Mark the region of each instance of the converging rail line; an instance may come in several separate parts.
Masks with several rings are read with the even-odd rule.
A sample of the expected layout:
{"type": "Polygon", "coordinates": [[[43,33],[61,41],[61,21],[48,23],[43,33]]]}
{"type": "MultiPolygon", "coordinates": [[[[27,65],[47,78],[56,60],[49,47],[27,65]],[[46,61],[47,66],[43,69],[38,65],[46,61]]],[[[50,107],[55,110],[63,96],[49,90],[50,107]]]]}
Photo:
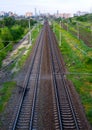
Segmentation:
{"type": "Polygon", "coordinates": [[[44,27],[41,33],[37,42],[36,49],[35,47],[33,58],[32,56],[32,61],[30,67],[26,76],[26,79],[24,83],[24,87],[23,85],[24,89],[23,94],[21,98],[21,101],[18,108],[18,113],[17,111],[16,117],[12,126],[10,126],[10,129],[15,130],[20,129],[18,130],[23,129],[21,130],[25,129],[29,129],[30,125],[31,121],[30,123],[30,118],[32,117],[33,113],[33,107],[35,103],[36,93],[38,85],[39,76],[39,72],[41,60],[42,52],[43,36],[42,36],[44,31],[44,27]]]}
{"type": "Polygon", "coordinates": [[[64,75],[65,74],[65,70],[64,65],[62,61],[62,57],[58,47],[56,39],[54,34],[50,28],[50,27],[47,21],[45,21],[43,28],[36,43],[36,44],[32,57],[29,69],[28,70],[24,83],[23,87],[24,89],[21,98],[19,106],[17,108],[17,112],[13,121],[9,127],[9,130],[89,130],[87,125],[84,118],[84,120],[83,121],[81,111],[77,110],[76,104],[78,102],[74,100],[70,90],[69,87],[68,83],[64,75]]]}
{"type": "Polygon", "coordinates": [[[57,48],[55,39],[53,35],[53,32],[52,34],[50,28],[48,28],[48,31],[50,43],[50,48],[52,63],[52,72],[55,73],[60,72],[61,74],[59,75],[55,74],[57,75],[53,74],[54,85],[55,87],[56,92],[55,90],[57,96],[59,116],[60,120],[60,126],[61,130],[65,129],[78,130],[81,128],[80,124],[80,120],[78,119],[76,111],[75,112],[74,108],[70,94],[70,92],[69,92],[67,84],[64,78],[64,74],[62,65],[60,61],[60,58],[58,56],[57,48]],[[53,45],[52,43],[53,41],[53,45]]]}

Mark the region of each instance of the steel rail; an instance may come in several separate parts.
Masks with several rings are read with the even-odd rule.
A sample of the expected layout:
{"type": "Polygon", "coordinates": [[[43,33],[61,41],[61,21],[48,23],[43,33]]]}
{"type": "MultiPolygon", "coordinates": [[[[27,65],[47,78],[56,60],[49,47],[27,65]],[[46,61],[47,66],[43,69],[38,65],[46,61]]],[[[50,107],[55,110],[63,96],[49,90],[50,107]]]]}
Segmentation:
{"type": "MultiPolygon", "coordinates": [[[[77,123],[76,114],[73,107],[73,103],[72,103],[72,100],[70,95],[69,89],[68,89],[67,84],[65,80],[64,77],[62,77],[62,74],[61,77],[62,77],[62,79],[69,102],[75,123],[76,126],[76,129],[79,130],[80,129],[78,124],[78,122],[77,123]]],[[[61,71],[63,71],[63,69],[62,69],[62,64],[60,64],[60,61],[59,58],[57,57],[56,49],[54,49],[55,54],[56,53],[55,55],[57,60],[58,65],[61,71]],[[62,69],[62,70],[61,69],[62,69]]],[[[57,41],[54,39],[55,42],[57,41]]],[[[52,36],[54,38],[54,36],[52,36]]],[[[55,45],[55,44],[54,44],[55,45]]],[[[53,46],[54,47],[54,46],[53,46]]]]}
{"type": "MultiPolygon", "coordinates": [[[[53,80],[54,87],[55,93],[56,102],[58,113],[59,122],[60,126],[60,130],[63,130],[62,119],[60,109],[60,102],[59,101],[57,87],[56,76],[52,74],[53,80]]],[[[49,47],[50,45],[50,57],[52,62],[50,63],[52,63],[51,70],[52,68],[52,73],[55,71],[54,63],[53,58],[53,56],[51,44],[51,38],[50,40],[51,32],[50,34],[49,29],[47,30],[49,35],[48,34],[48,38],[50,42],[49,47]]],[[[48,27],[47,26],[47,28],[48,28],[48,27]]]]}
{"type": "Polygon", "coordinates": [[[32,70],[35,59],[39,45],[42,33],[43,33],[43,30],[42,30],[38,39],[37,42],[38,43],[35,48],[33,57],[32,58],[31,63],[28,69],[27,74],[25,78],[24,85],[23,83],[24,88],[23,95],[22,95],[20,103],[18,109],[17,114],[12,127],[12,130],[15,130],[16,128],[16,126],[19,116],[22,105],[26,91],[29,81],[32,70]]]}
{"type": "MultiPolygon", "coordinates": [[[[53,55],[55,55],[58,65],[58,66],[61,72],[62,70],[63,72],[62,68],[62,64],[61,66],[60,61],[57,55],[56,48],[58,47],[55,46],[55,42],[56,42],[54,38],[53,34],[50,29],[50,27],[48,32],[49,34],[49,38],[51,43],[50,44],[51,48],[50,46],[51,50],[52,55],[51,53],[52,57],[52,62],[53,68],[53,72],[55,72],[55,67],[54,69],[55,64],[54,66],[54,60],[53,62],[54,58],[53,60],[53,55]]],[[[62,77],[62,74],[60,74],[62,78],[61,78],[65,89],[66,94],[68,98],[67,98],[69,102],[69,104],[71,108],[72,113],[76,127],[76,130],[79,130],[80,129],[78,123],[77,118],[76,120],[76,115],[74,110],[72,101],[69,90],[68,90],[66,81],[65,81],[64,77],[62,77]]],[[[57,83],[56,79],[56,75],[54,75],[54,79],[55,81],[53,82],[56,82],[55,85],[56,83],[56,90],[57,88],[57,83]]],[[[57,90],[58,102],[60,102],[59,99],[58,90],[57,90]]],[[[61,121],[59,122],[62,122],[62,113],[58,112],[61,114],[61,121]]],[[[63,124],[63,123],[60,123],[62,128],[63,124]]],[[[59,109],[60,111],[60,108],[59,109]]]]}
{"type": "MultiPolygon", "coordinates": [[[[40,59],[39,59],[39,64],[38,64],[38,67],[37,70],[38,70],[38,76],[37,76],[36,85],[35,85],[35,92],[34,92],[34,97],[33,97],[33,105],[32,105],[31,119],[30,119],[30,127],[29,127],[29,130],[32,130],[33,129],[33,120],[34,120],[34,114],[35,114],[35,106],[36,106],[37,92],[39,86],[38,84],[39,83],[39,78],[40,78],[41,63],[42,64],[42,56],[43,56],[43,44],[44,43],[42,38],[41,52],[40,52],[40,59]]],[[[45,28],[44,28],[45,31],[45,28]]],[[[44,34],[44,33],[43,34],[44,34]]],[[[43,37],[42,37],[43,38],[43,37]]]]}

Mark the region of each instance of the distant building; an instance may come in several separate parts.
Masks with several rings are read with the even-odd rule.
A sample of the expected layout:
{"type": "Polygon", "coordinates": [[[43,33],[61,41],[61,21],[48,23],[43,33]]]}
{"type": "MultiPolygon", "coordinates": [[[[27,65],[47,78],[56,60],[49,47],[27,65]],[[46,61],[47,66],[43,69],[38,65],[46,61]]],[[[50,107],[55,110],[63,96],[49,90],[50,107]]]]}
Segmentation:
{"type": "Polygon", "coordinates": [[[2,16],[3,18],[6,14],[6,12],[2,11],[0,13],[1,18],[2,16]]]}
{"type": "Polygon", "coordinates": [[[58,16],[59,12],[57,9],[57,14],[58,16]]]}
{"type": "Polygon", "coordinates": [[[9,11],[8,14],[9,18],[10,17],[14,16],[13,12],[9,11]]]}
{"type": "Polygon", "coordinates": [[[84,12],[78,11],[73,15],[76,16],[80,16],[88,14],[88,12],[84,12]]]}
{"type": "Polygon", "coordinates": [[[0,17],[13,17],[11,16],[16,17],[18,16],[18,15],[10,11],[8,12],[1,11],[0,13],[0,17]]]}
{"type": "Polygon", "coordinates": [[[61,14],[62,18],[65,18],[66,19],[71,17],[71,14],[69,13],[65,13],[61,14]]]}
{"type": "Polygon", "coordinates": [[[28,17],[32,17],[33,15],[33,13],[31,12],[26,12],[25,17],[27,18],[28,17]]]}
{"type": "Polygon", "coordinates": [[[0,16],[4,16],[4,11],[1,11],[0,14],[0,16]]]}
{"type": "Polygon", "coordinates": [[[35,7],[35,17],[37,17],[37,9],[35,7]]]}
{"type": "Polygon", "coordinates": [[[71,17],[71,14],[69,13],[58,13],[60,14],[55,14],[56,19],[57,18],[62,17],[60,18],[65,18],[66,19],[71,17]]]}

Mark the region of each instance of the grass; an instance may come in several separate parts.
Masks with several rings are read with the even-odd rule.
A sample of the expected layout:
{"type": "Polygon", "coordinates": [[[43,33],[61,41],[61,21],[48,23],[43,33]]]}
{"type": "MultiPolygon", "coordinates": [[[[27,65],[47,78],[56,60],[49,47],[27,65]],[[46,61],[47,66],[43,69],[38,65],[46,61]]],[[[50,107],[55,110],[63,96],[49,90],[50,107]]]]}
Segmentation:
{"type": "Polygon", "coordinates": [[[32,46],[31,46],[26,50],[26,54],[23,54],[19,60],[18,59],[17,66],[15,66],[19,69],[21,69],[25,63],[30,54],[31,50],[32,50],[32,46]]]}
{"type": "MultiPolygon", "coordinates": [[[[24,65],[26,61],[29,56],[33,46],[35,42],[39,32],[38,33],[38,28],[35,28],[32,33],[32,45],[28,48],[23,48],[18,51],[18,56],[22,50],[23,52],[23,50],[26,49],[26,51],[26,53],[21,56],[17,61],[18,62],[13,63],[9,68],[10,70],[11,68],[11,70],[15,68],[15,70],[17,70],[19,71],[13,73],[13,76],[15,76],[17,72],[19,72],[20,69],[21,71],[21,69],[24,65]]],[[[3,83],[2,88],[0,90],[0,114],[3,113],[3,112],[5,109],[10,98],[12,94],[12,92],[15,86],[16,86],[16,82],[12,82],[14,81],[10,82],[3,83]]],[[[2,123],[0,120],[0,125],[1,127],[2,123]]],[[[41,26],[40,27],[41,29],[41,26]]]]}
{"type": "Polygon", "coordinates": [[[31,36],[32,40],[32,45],[28,43],[26,47],[23,47],[20,49],[18,51],[16,55],[14,55],[15,58],[17,54],[17,57],[18,55],[17,61],[12,64],[12,65],[8,68],[12,70],[13,74],[13,76],[17,75],[15,74],[18,73],[25,64],[25,63],[29,56],[33,47],[39,32],[38,33],[38,28],[36,27],[32,32],[31,36]],[[25,51],[22,53],[20,52],[25,51]]]}
{"type": "Polygon", "coordinates": [[[59,25],[55,23],[55,28],[56,28],[55,32],[58,40],[59,38],[59,31],[63,32],[62,33],[62,40],[60,45],[59,46],[64,58],[64,60],[66,64],[66,66],[69,72],[73,72],[76,74],[71,75],[67,75],[68,79],[72,81],[75,87],[75,88],[79,94],[80,96],[81,101],[84,107],[86,115],[90,123],[92,124],[92,77],[91,75],[81,74],[84,73],[92,73],[92,48],[87,47],[83,42],[84,41],[79,40],[68,32],[63,29],[60,29],[59,25]]]}
{"type": "Polygon", "coordinates": [[[39,32],[38,33],[38,28],[35,28],[32,33],[32,44],[27,50],[26,48],[26,53],[23,55],[22,56],[18,61],[17,66],[17,68],[21,69],[25,63],[30,54],[30,53],[35,42],[39,32]]]}
{"type": "Polygon", "coordinates": [[[22,70],[21,69],[24,65],[26,61],[30,55],[32,49],[36,41],[36,39],[38,35],[39,31],[38,33],[38,28],[36,27],[32,32],[31,36],[32,38],[32,46],[31,44],[28,48],[24,48],[26,49],[24,53],[24,54],[20,55],[22,56],[17,60],[17,62],[12,65],[12,70],[13,68],[14,75],[18,72],[20,71],[18,70],[22,70]],[[25,52],[26,52],[27,53],[25,53],[25,52]]]}
{"type": "MultiPolygon", "coordinates": [[[[12,82],[14,81],[10,82],[3,83],[2,88],[0,90],[0,112],[1,114],[4,110],[7,104],[7,103],[11,96],[12,92],[12,91],[16,85],[16,82],[12,82]]],[[[32,46],[30,46],[30,47],[26,49],[26,53],[21,56],[18,60],[18,61],[12,64],[9,69],[11,69],[11,70],[15,68],[15,70],[19,70],[18,71],[22,68],[30,54],[30,53],[35,42],[36,38],[38,34],[38,29],[37,28],[34,30],[33,31],[32,37],[34,40],[32,44],[32,46]]],[[[17,73],[15,71],[13,76],[17,73]]],[[[25,48],[20,49],[22,50],[18,50],[21,51],[25,48]]]]}
{"type": "Polygon", "coordinates": [[[77,91],[80,95],[81,101],[84,107],[86,114],[87,117],[91,124],[92,124],[92,112],[91,114],[92,110],[92,83],[90,83],[90,78],[92,77],[88,76],[90,77],[86,76],[82,76],[84,75],[80,76],[79,79],[77,75],[75,78],[75,75],[73,79],[73,77],[69,77],[69,80],[70,78],[73,82],[75,86],[77,91]]]}
{"type": "Polygon", "coordinates": [[[3,83],[2,87],[0,89],[0,112],[1,114],[4,110],[8,102],[8,101],[10,98],[13,90],[16,85],[16,82],[12,82],[14,81],[10,82],[7,82],[3,83]]]}
{"type": "MultiPolygon", "coordinates": [[[[85,26],[85,23],[88,23],[86,21],[84,24],[84,22],[75,21],[73,22],[77,24],[73,24],[72,22],[68,23],[68,28],[69,32],[70,32],[77,37],[78,35],[78,33],[79,31],[80,39],[84,40],[86,44],[92,45],[92,29],[91,25],[89,26],[85,26]]],[[[67,23],[63,22],[63,27],[66,28],[67,28],[67,23]]]]}

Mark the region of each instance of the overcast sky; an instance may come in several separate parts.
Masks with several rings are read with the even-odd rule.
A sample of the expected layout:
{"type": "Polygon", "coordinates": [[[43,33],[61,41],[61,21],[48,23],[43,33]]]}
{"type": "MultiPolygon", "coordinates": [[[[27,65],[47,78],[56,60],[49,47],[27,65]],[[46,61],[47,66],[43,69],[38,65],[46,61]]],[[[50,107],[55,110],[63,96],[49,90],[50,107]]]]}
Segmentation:
{"type": "Polygon", "coordinates": [[[48,12],[52,14],[57,12],[57,10],[61,13],[74,13],[80,10],[81,11],[85,11],[92,12],[92,0],[75,0],[77,1],[73,0],[0,0],[0,11],[12,11],[18,14],[25,14],[25,12],[29,11],[34,13],[34,9],[36,8],[38,12],[41,11],[39,12],[44,13],[48,12]]]}

